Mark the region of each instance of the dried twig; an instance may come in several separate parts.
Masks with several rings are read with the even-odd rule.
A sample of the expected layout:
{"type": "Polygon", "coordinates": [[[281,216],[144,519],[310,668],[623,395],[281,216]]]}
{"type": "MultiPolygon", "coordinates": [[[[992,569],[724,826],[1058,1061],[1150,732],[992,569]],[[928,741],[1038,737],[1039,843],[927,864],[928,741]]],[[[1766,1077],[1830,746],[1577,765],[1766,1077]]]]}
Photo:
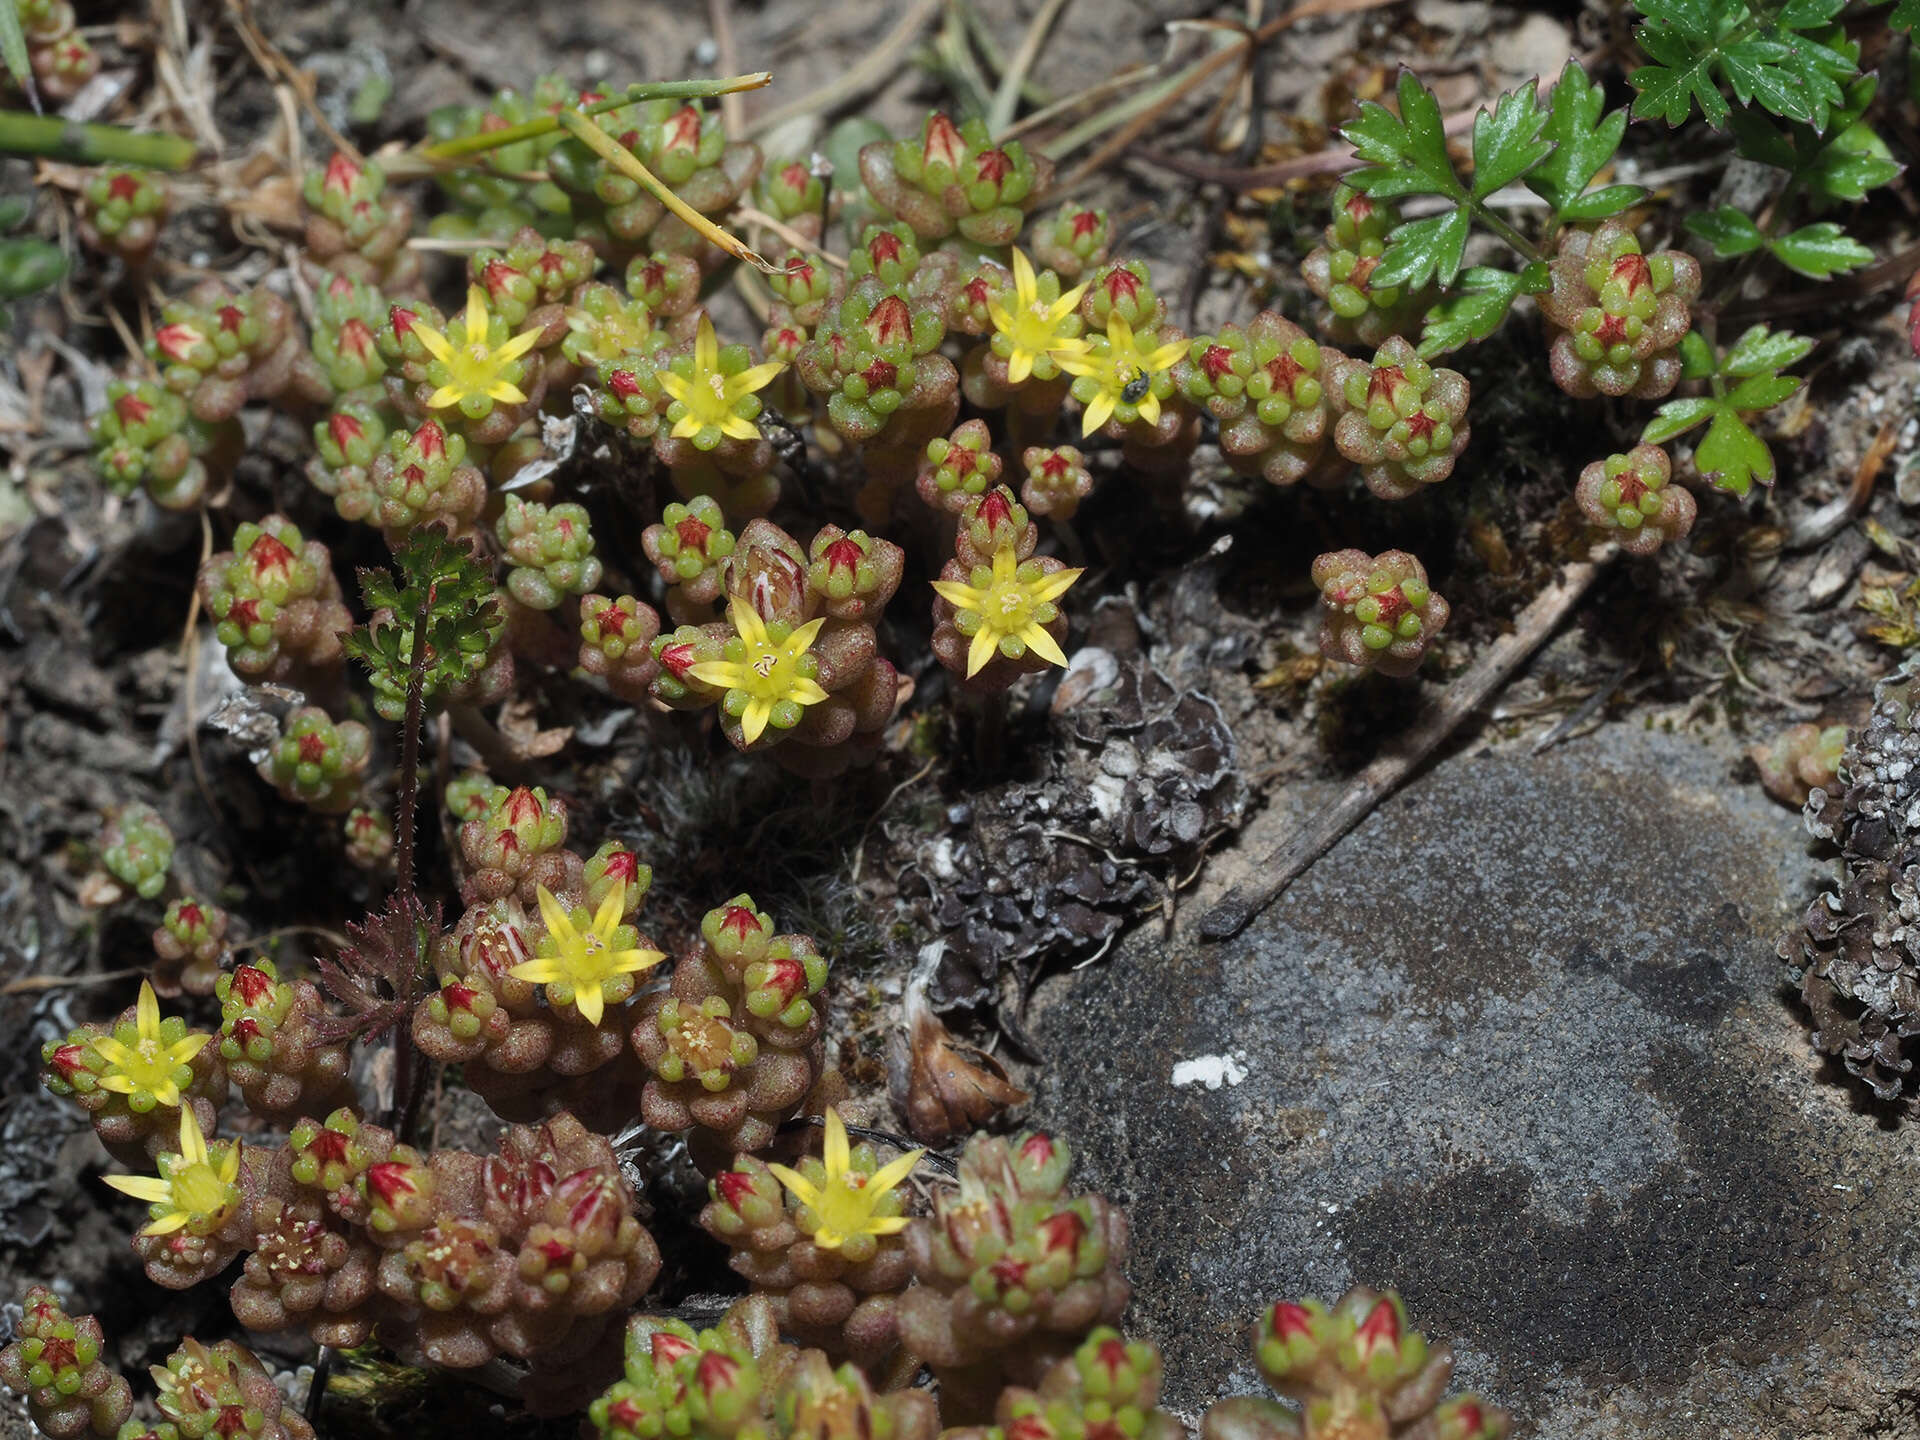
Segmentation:
{"type": "Polygon", "coordinates": [[[1026,80],[1050,31],[1069,0],[1045,0],[1027,29],[1020,46],[1002,77],[992,99],[986,121],[989,132],[998,137],[1013,120],[1026,80]]]}
{"type": "Polygon", "coordinates": [[[1201,929],[1206,939],[1226,939],[1238,933],[1320,857],[1387,798],[1458,729],[1462,722],[1488,701],[1523,662],[1554,632],[1617,554],[1617,550],[1571,565],[1519,615],[1512,632],[1496,640],[1470,669],[1443,692],[1425,718],[1361,771],[1344,795],[1313,824],[1260,859],[1253,870],[1259,879],[1232,890],[1204,916],[1201,929]]]}

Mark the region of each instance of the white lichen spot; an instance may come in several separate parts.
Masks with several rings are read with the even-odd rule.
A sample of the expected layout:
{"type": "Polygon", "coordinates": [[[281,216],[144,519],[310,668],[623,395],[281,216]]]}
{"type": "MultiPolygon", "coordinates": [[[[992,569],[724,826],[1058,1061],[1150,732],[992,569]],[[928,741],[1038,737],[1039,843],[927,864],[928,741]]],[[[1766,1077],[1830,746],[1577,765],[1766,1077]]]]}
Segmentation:
{"type": "Polygon", "coordinates": [[[1218,1090],[1224,1085],[1231,1087],[1242,1083],[1249,1074],[1247,1057],[1243,1051],[1229,1054],[1204,1056],[1179,1062],[1173,1067],[1171,1083],[1176,1087],[1200,1085],[1210,1091],[1218,1090]]]}

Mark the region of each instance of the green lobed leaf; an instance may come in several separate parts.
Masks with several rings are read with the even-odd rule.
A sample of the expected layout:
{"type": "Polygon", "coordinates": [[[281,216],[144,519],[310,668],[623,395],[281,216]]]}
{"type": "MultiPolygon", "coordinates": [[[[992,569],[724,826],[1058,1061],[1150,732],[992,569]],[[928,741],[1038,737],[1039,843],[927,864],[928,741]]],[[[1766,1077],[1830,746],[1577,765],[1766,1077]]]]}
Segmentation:
{"type": "Polygon", "coordinates": [[[1437,100],[1411,71],[1403,70],[1398,83],[1399,116],[1373,100],[1363,103],[1359,118],[1340,132],[1367,166],[1346,176],[1346,182],[1363,192],[1389,198],[1427,193],[1461,200],[1467,194],[1447,155],[1444,125],[1437,100]]]}
{"type": "Polygon", "coordinates": [[[1470,212],[1458,205],[1443,214],[1405,223],[1393,230],[1390,241],[1370,279],[1372,286],[1419,286],[1436,277],[1443,287],[1452,284],[1459,270],[1471,225],[1470,212]]]}
{"type": "Polygon", "coordinates": [[[1814,340],[1787,332],[1772,332],[1767,325],[1755,325],[1742,334],[1720,363],[1719,373],[1732,377],[1744,377],[1784,369],[1798,362],[1813,350],[1814,340]]]}
{"type": "Polygon", "coordinates": [[[1888,184],[1900,174],[1904,167],[1893,159],[1886,143],[1870,125],[1857,121],[1838,134],[1819,154],[1805,171],[1805,182],[1810,192],[1822,199],[1835,202],[1859,201],[1870,191],[1888,184]]]}
{"type": "Polygon", "coordinates": [[[1500,95],[1491,114],[1483,107],[1474,117],[1472,140],[1474,170],[1470,195],[1479,201],[1523,177],[1555,152],[1554,142],[1541,136],[1547,117],[1539,108],[1535,81],[1500,95]]]}
{"type": "Polygon", "coordinates": [[[1649,23],[1634,30],[1636,41],[1655,63],[1637,68],[1628,75],[1629,85],[1639,93],[1630,110],[1634,119],[1660,118],[1673,128],[1687,121],[1696,105],[1709,125],[1717,129],[1725,123],[1731,109],[1713,81],[1713,53],[1698,54],[1676,30],[1649,23]]]}
{"type": "Polygon", "coordinates": [[[1688,216],[1683,224],[1689,232],[1707,241],[1711,245],[1716,258],[1725,259],[1752,252],[1767,242],[1753,220],[1734,206],[1721,206],[1714,210],[1688,216]]]}
{"type": "Polygon", "coordinates": [[[1433,306],[1426,314],[1418,354],[1429,360],[1491,335],[1504,320],[1523,287],[1523,276],[1489,267],[1473,267],[1458,275],[1459,290],[1433,306]]]}
{"type": "Polygon", "coordinates": [[[1628,81],[1639,93],[1631,111],[1636,118],[1663,117],[1671,127],[1685,121],[1696,105],[1709,124],[1719,129],[1733,112],[1720,88],[1724,85],[1743,106],[1755,104],[1777,115],[1825,129],[1834,110],[1846,104],[1841,84],[1857,75],[1858,50],[1831,22],[1841,9],[1839,0],[1789,0],[1777,10],[1753,9],[1739,0],[1635,0],[1645,19],[1634,35],[1653,63],[1634,70],[1628,81]]]}
{"type": "Polygon", "coordinates": [[[1643,200],[1649,193],[1645,187],[1635,184],[1615,184],[1581,195],[1559,210],[1561,220],[1586,223],[1601,220],[1620,213],[1643,200]]]}
{"type": "Polygon", "coordinates": [[[1663,404],[1644,428],[1641,437],[1642,443],[1663,444],[1704,422],[1717,412],[1714,397],[1692,397],[1669,401],[1663,404]]]}
{"type": "Polygon", "coordinates": [[[1896,31],[1911,31],[1916,25],[1920,25],[1920,0],[1899,0],[1887,19],[1889,26],[1896,31]]]}
{"type": "Polygon", "coordinates": [[[1548,96],[1548,113],[1540,135],[1555,148],[1527,177],[1527,186],[1550,203],[1558,217],[1595,221],[1629,207],[1646,193],[1639,186],[1610,186],[1589,196],[1583,193],[1594,177],[1615,155],[1624,133],[1628,117],[1624,108],[1602,117],[1606,101],[1602,87],[1591,81],[1578,63],[1570,58],[1548,96]]]}
{"type": "Polygon", "coordinates": [[[1739,496],[1745,496],[1756,481],[1764,486],[1771,486],[1775,478],[1775,464],[1769,448],[1749,426],[1733,412],[1724,410],[1718,413],[1694,451],[1694,465],[1704,479],[1715,487],[1739,496]]]}
{"type": "Polygon", "coordinates": [[[1727,393],[1723,402],[1725,408],[1741,413],[1754,413],[1779,404],[1797,391],[1803,382],[1799,377],[1788,377],[1771,374],[1761,374],[1744,379],[1727,393]]]}
{"type": "Polygon", "coordinates": [[[1824,221],[1811,224],[1768,242],[1770,250],[1785,264],[1796,272],[1818,280],[1830,279],[1834,274],[1856,269],[1872,262],[1875,253],[1844,233],[1837,223],[1824,221]]]}

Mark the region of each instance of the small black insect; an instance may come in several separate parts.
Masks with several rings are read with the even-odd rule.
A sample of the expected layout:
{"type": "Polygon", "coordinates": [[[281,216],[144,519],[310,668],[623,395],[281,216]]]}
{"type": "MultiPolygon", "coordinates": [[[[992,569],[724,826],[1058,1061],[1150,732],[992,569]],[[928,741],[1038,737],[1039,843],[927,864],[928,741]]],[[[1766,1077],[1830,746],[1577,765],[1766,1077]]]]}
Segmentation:
{"type": "Polygon", "coordinates": [[[1151,377],[1144,372],[1135,372],[1125,385],[1122,392],[1122,400],[1131,405],[1137,405],[1147,397],[1151,384],[1151,377]]]}

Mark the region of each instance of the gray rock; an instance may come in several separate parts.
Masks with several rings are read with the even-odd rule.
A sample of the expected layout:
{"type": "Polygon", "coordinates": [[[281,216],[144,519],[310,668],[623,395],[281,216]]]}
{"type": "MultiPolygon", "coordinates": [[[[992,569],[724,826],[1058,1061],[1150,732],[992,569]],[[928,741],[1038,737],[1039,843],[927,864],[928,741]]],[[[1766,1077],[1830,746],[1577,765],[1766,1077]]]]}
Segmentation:
{"type": "Polygon", "coordinates": [[[1036,1024],[1049,1056],[1033,1115],[1075,1143],[1083,1181],[1128,1206],[1134,1226],[1132,1329],[1167,1347],[1170,1403],[1191,1417],[1217,1394],[1260,1391],[1246,1339],[1263,1304],[1303,1292],[1330,1300],[1352,1282],[1400,1288],[1415,1324],[1456,1344],[1462,1381],[1533,1421],[1531,1433],[1557,1440],[1841,1440],[1920,1435],[1920,1255],[1909,1232],[1920,1165],[1911,1135],[1815,1056],[1772,946],[1824,873],[1792,814],[1737,777],[1738,745],[1615,727],[1534,758],[1511,748],[1449,759],[1374,814],[1234,941],[1201,941],[1200,914],[1310,808],[1297,790],[1282,796],[1184,904],[1170,937],[1154,924],[1128,938],[1105,965],[1048,985],[1036,1024]]]}

